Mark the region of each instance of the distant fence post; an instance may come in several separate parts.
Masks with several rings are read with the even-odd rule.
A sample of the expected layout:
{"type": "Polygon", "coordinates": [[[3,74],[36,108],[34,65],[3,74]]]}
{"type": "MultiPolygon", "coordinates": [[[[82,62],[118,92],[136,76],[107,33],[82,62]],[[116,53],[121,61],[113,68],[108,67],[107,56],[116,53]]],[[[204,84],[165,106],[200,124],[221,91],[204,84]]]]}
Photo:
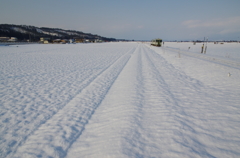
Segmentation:
{"type": "Polygon", "coordinates": [[[205,55],[206,53],[208,40],[208,37],[207,37],[205,50],[204,53],[205,55]]]}

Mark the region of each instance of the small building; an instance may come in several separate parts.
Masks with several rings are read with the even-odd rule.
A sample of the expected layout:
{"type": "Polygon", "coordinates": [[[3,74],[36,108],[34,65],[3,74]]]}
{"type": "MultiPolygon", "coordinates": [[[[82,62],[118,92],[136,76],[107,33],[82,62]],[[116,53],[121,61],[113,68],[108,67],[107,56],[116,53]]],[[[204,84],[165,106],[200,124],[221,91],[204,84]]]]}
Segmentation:
{"type": "Polygon", "coordinates": [[[84,39],[84,43],[90,43],[90,40],[88,39],[84,39]]]}
{"type": "Polygon", "coordinates": [[[99,39],[95,39],[95,41],[93,42],[98,43],[102,43],[103,41],[99,39]]]}
{"type": "Polygon", "coordinates": [[[95,43],[95,39],[86,39],[85,38],[84,43],[95,43]]]}
{"type": "Polygon", "coordinates": [[[16,42],[18,39],[16,37],[12,37],[7,41],[12,42],[16,42]]]}
{"type": "Polygon", "coordinates": [[[53,43],[57,44],[55,43],[61,43],[61,39],[55,39],[54,38],[53,43]]]}
{"type": "Polygon", "coordinates": [[[50,38],[42,37],[41,39],[40,37],[40,42],[46,44],[50,43],[49,40],[50,42],[50,38]]]}
{"type": "Polygon", "coordinates": [[[44,44],[48,44],[50,42],[48,40],[44,40],[43,42],[44,44]]]}
{"type": "Polygon", "coordinates": [[[83,43],[84,41],[85,40],[81,39],[76,38],[75,41],[75,43],[83,43]]]}
{"type": "Polygon", "coordinates": [[[69,43],[75,43],[75,39],[69,39],[69,43]]]}
{"type": "Polygon", "coordinates": [[[62,39],[60,43],[63,44],[64,44],[68,43],[68,40],[66,39],[62,39]]]}
{"type": "Polygon", "coordinates": [[[44,37],[40,38],[41,43],[42,42],[47,40],[48,41],[51,39],[49,38],[44,37]]]}
{"type": "Polygon", "coordinates": [[[11,38],[8,37],[0,37],[0,41],[7,41],[11,38]]]}

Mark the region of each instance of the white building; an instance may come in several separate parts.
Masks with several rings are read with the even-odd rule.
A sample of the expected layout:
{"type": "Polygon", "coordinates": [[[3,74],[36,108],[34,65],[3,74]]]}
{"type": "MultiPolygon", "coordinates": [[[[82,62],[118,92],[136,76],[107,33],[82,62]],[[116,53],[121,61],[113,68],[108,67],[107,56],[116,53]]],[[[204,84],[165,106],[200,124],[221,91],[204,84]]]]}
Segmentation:
{"type": "Polygon", "coordinates": [[[15,37],[11,37],[8,41],[12,42],[16,42],[18,39],[15,37]]]}

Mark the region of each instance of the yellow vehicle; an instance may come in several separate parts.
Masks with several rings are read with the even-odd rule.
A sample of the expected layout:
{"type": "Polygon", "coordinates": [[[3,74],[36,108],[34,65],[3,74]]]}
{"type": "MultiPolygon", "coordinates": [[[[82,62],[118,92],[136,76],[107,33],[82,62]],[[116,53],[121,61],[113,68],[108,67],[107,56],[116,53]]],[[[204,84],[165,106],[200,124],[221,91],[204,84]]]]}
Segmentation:
{"type": "Polygon", "coordinates": [[[151,45],[159,47],[161,47],[162,43],[162,39],[155,39],[151,41],[151,45]]]}

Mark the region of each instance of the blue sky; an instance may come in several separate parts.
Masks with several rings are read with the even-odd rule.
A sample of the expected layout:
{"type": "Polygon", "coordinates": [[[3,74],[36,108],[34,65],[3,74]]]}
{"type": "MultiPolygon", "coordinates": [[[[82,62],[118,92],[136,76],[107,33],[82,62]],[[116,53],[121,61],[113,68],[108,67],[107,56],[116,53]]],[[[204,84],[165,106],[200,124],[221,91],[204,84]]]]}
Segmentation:
{"type": "Polygon", "coordinates": [[[107,37],[111,37],[119,39],[150,40],[156,38],[161,38],[164,40],[202,40],[207,37],[211,40],[240,40],[240,0],[0,0],[0,24],[19,24],[36,26],[41,27],[51,27],[82,31],[88,33],[96,34],[107,37]]]}

